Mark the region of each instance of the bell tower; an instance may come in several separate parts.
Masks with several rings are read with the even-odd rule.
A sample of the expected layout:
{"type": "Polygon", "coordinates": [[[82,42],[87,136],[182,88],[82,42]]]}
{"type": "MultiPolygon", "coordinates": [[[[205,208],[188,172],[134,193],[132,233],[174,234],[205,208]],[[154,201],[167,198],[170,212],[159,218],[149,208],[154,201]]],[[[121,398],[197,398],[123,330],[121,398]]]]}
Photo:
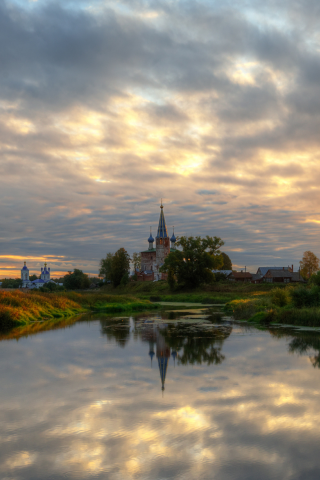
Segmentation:
{"type": "Polygon", "coordinates": [[[156,239],[156,263],[159,269],[162,265],[166,257],[170,252],[170,242],[167,231],[163,209],[162,201],[161,200],[160,211],[160,215],[158,229],[156,239]]]}

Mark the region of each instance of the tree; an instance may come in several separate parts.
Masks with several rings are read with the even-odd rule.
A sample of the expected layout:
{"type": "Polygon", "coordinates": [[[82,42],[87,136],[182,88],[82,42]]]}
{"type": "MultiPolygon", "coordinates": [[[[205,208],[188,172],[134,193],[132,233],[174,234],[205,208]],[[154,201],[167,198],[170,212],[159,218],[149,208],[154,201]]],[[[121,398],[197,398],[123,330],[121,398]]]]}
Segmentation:
{"type": "Polygon", "coordinates": [[[221,255],[223,259],[223,264],[220,269],[223,270],[232,270],[232,263],[230,258],[226,253],[222,252],[221,251],[221,255]]]}
{"type": "Polygon", "coordinates": [[[6,278],[2,280],[2,284],[1,287],[4,288],[19,288],[22,284],[22,280],[18,278],[14,279],[6,279],[6,278]]]}
{"type": "Polygon", "coordinates": [[[37,278],[38,280],[38,276],[34,274],[30,276],[29,275],[29,280],[32,281],[36,280],[37,278]]]}
{"type": "Polygon", "coordinates": [[[320,286],[320,271],[316,272],[318,273],[312,275],[309,280],[310,283],[315,285],[320,286]]]}
{"type": "Polygon", "coordinates": [[[106,281],[111,281],[111,280],[112,261],[114,254],[110,253],[107,253],[106,258],[102,259],[101,258],[100,265],[99,276],[100,276],[104,277],[106,281]]]}
{"type": "Polygon", "coordinates": [[[111,268],[110,279],[112,282],[114,287],[118,286],[125,275],[127,275],[130,269],[130,256],[124,248],[120,248],[112,257],[111,268]]]}
{"type": "Polygon", "coordinates": [[[168,270],[168,276],[167,281],[169,285],[170,290],[174,290],[174,289],[176,282],[174,274],[174,271],[172,267],[171,266],[168,270]]]}
{"type": "Polygon", "coordinates": [[[177,249],[171,252],[166,258],[163,265],[160,269],[161,272],[169,272],[169,268],[173,270],[173,274],[177,277],[178,283],[187,287],[193,288],[205,283],[209,283],[213,282],[215,278],[211,270],[220,268],[223,263],[220,248],[225,243],[218,237],[212,237],[206,236],[205,238],[197,237],[188,237],[182,236],[176,243],[177,247],[182,247],[182,250],[177,249]]]}
{"type": "Polygon", "coordinates": [[[84,289],[86,289],[90,287],[90,281],[88,275],[84,274],[82,270],[76,269],[75,268],[73,272],[69,271],[67,275],[65,275],[63,283],[65,288],[69,290],[84,289]]]}
{"type": "Polygon", "coordinates": [[[139,253],[134,252],[132,256],[132,262],[133,264],[134,270],[136,273],[136,270],[140,271],[141,269],[141,254],[139,253]]]}
{"type": "Polygon", "coordinates": [[[48,282],[43,286],[39,288],[39,291],[44,292],[52,292],[65,291],[65,289],[63,286],[59,286],[57,283],[53,282],[48,282]]]}
{"type": "Polygon", "coordinates": [[[305,278],[310,278],[312,274],[316,273],[319,269],[319,259],[313,252],[309,251],[305,251],[302,259],[300,262],[300,271],[301,275],[305,278]]]}

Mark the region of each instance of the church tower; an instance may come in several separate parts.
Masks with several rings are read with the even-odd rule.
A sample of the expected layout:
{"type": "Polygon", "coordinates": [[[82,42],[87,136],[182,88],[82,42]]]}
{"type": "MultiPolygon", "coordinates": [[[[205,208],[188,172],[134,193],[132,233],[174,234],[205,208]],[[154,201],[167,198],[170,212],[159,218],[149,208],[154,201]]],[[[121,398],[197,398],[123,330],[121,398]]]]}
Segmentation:
{"type": "Polygon", "coordinates": [[[162,201],[161,203],[160,210],[160,214],[158,230],[156,238],[156,262],[158,269],[162,266],[166,257],[170,252],[170,240],[167,231],[163,209],[162,201]]]}
{"type": "Polygon", "coordinates": [[[21,276],[22,284],[22,288],[26,288],[28,283],[29,283],[29,270],[26,265],[26,262],[24,262],[24,265],[22,269],[21,270],[21,276]]]}
{"type": "Polygon", "coordinates": [[[50,268],[47,268],[47,263],[45,263],[44,266],[44,268],[41,268],[41,270],[40,279],[46,282],[50,280],[50,268]]]}

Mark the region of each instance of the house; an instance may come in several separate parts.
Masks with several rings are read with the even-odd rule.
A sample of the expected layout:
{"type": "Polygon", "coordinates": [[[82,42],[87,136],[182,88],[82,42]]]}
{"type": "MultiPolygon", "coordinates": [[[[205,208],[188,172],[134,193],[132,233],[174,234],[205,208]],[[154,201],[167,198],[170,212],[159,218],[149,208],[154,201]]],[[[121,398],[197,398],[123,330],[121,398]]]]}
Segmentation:
{"type": "Polygon", "coordinates": [[[299,282],[306,283],[306,280],[301,276],[300,271],[298,272],[292,272],[291,282],[299,282]]]}
{"type": "Polygon", "coordinates": [[[231,281],[242,282],[250,282],[252,279],[252,274],[248,272],[242,272],[244,271],[239,272],[233,271],[228,277],[231,281]]]}
{"type": "Polygon", "coordinates": [[[263,276],[260,274],[252,274],[252,276],[251,283],[258,284],[258,283],[262,283],[263,279],[263,276]]]}
{"type": "Polygon", "coordinates": [[[300,282],[304,282],[304,279],[301,277],[300,272],[293,272],[287,269],[283,268],[282,270],[276,269],[269,269],[263,278],[265,282],[270,283],[283,283],[300,282]]]}
{"type": "Polygon", "coordinates": [[[285,269],[290,271],[293,272],[293,264],[292,267],[259,267],[257,271],[257,274],[262,275],[264,277],[268,271],[269,270],[283,270],[285,269]]]}

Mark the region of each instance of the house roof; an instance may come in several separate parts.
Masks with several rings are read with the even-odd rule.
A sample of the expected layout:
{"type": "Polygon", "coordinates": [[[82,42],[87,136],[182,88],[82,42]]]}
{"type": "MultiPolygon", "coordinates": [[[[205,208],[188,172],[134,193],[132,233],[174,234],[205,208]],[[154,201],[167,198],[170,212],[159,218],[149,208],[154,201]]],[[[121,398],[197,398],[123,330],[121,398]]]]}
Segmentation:
{"type": "Polygon", "coordinates": [[[233,271],[232,273],[234,278],[246,278],[250,279],[252,278],[252,274],[249,272],[239,272],[233,271]]]}
{"type": "Polygon", "coordinates": [[[281,270],[275,269],[269,269],[268,271],[273,278],[291,278],[293,275],[293,273],[289,271],[288,270],[288,269],[283,270],[282,268],[281,270]]]}
{"type": "Polygon", "coordinates": [[[260,269],[260,271],[263,276],[270,270],[284,270],[282,269],[288,270],[288,267],[259,267],[257,271],[257,274],[260,269]]]}
{"type": "Polygon", "coordinates": [[[212,270],[212,273],[219,273],[223,274],[227,276],[231,274],[232,272],[232,270],[212,270]]]}
{"type": "Polygon", "coordinates": [[[154,248],[150,249],[140,252],[141,253],[154,253],[157,251],[155,250],[157,249],[154,248]]]}

